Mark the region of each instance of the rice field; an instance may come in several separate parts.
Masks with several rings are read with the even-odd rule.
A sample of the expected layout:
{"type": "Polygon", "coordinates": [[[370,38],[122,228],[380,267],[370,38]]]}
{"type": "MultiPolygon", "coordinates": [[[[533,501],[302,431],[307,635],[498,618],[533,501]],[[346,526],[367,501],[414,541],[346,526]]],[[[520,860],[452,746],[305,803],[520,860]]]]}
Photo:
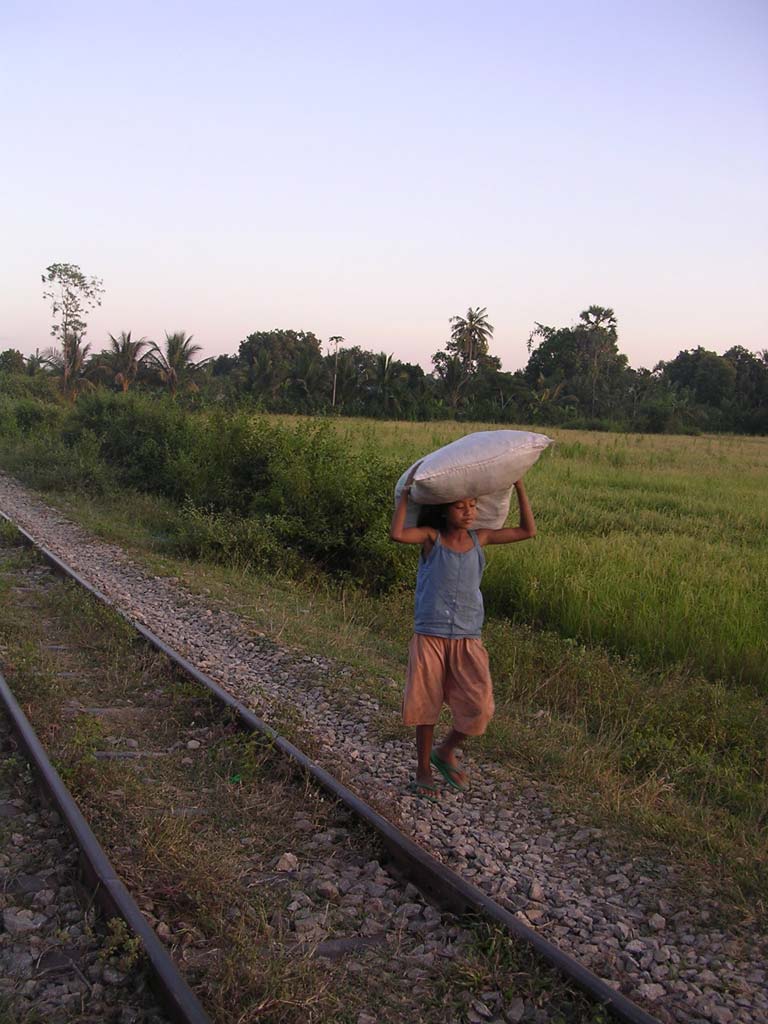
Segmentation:
{"type": "MultiPolygon", "coordinates": [[[[602,644],[654,668],[680,664],[708,676],[768,688],[768,438],[602,434],[551,429],[555,442],[525,478],[539,531],[535,542],[490,550],[484,588],[488,612],[520,622],[545,625],[571,637],[602,644]]],[[[335,427],[355,447],[383,450],[399,459],[404,469],[413,460],[469,431],[488,428],[482,424],[376,422],[338,419],[335,427]]]]}

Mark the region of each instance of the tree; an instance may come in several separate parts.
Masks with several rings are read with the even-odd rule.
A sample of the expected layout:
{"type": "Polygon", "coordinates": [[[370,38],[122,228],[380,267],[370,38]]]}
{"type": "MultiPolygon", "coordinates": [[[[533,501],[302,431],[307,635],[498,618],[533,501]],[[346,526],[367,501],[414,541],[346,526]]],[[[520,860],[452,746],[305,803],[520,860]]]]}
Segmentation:
{"type": "Polygon", "coordinates": [[[454,413],[458,410],[469,378],[462,359],[458,354],[450,355],[446,352],[438,351],[432,358],[434,369],[434,376],[438,385],[438,393],[454,413]]]}
{"type": "Polygon", "coordinates": [[[66,263],[57,263],[49,266],[42,276],[42,282],[47,286],[44,290],[43,297],[51,302],[53,321],[51,333],[63,347],[69,338],[77,338],[81,341],[87,326],[85,318],[86,311],[101,305],[101,297],[104,291],[101,279],[84,275],[78,266],[66,263]]]}
{"type": "Polygon", "coordinates": [[[370,380],[370,394],[374,402],[375,411],[385,417],[399,413],[400,409],[399,392],[407,377],[403,364],[394,359],[393,355],[381,352],[375,355],[370,380]]]}
{"type": "Polygon", "coordinates": [[[368,393],[368,385],[374,374],[374,358],[372,353],[364,350],[359,346],[354,346],[347,349],[339,349],[337,362],[336,355],[327,357],[327,362],[333,360],[333,370],[336,374],[336,407],[348,414],[359,410],[361,414],[365,412],[365,400],[368,393]]]}
{"type": "Polygon", "coordinates": [[[336,404],[337,387],[338,367],[339,346],[344,340],[343,336],[330,336],[328,342],[334,346],[333,382],[332,391],[332,398],[331,404],[334,408],[336,404]]]}
{"type": "Polygon", "coordinates": [[[688,389],[697,404],[720,409],[733,397],[736,383],[736,370],[731,362],[713,352],[699,346],[695,349],[682,351],[671,361],[659,365],[664,378],[678,389],[688,389]]]}
{"type": "Polygon", "coordinates": [[[530,408],[534,396],[521,372],[511,373],[495,368],[481,366],[479,372],[471,382],[472,392],[471,396],[472,404],[471,413],[474,417],[478,412],[485,418],[510,422],[514,420],[522,420],[530,408]]]}
{"type": "Polygon", "coordinates": [[[301,354],[312,360],[323,360],[319,339],[310,331],[277,330],[256,332],[248,336],[239,346],[239,359],[247,370],[247,388],[254,396],[265,400],[269,406],[279,405],[281,392],[285,390],[301,354]]]}
{"type": "Polygon", "coordinates": [[[542,414],[546,417],[551,414],[553,409],[577,403],[578,399],[573,395],[566,393],[567,380],[561,380],[553,386],[548,386],[542,376],[531,396],[531,406],[535,418],[539,418],[536,414],[542,414]]]}
{"type": "Polygon", "coordinates": [[[594,416],[611,415],[626,393],[627,357],[618,352],[616,319],[613,310],[598,306],[591,306],[580,314],[578,322],[572,327],[556,329],[537,323],[528,341],[530,357],[524,372],[529,385],[540,393],[547,389],[553,389],[564,380],[569,394],[578,401],[581,411],[594,416]]]}
{"type": "Polygon", "coordinates": [[[84,343],[81,337],[74,335],[67,335],[63,341],[61,349],[49,348],[43,352],[41,359],[55,377],[59,378],[62,394],[70,401],[74,401],[81,392],[93,389],[93,384],[89,377],[88,355],[90,350],[90,345],[84,343]]]}
{"type": "Polygon", "coordinates": [[[133,341],[130,332],[122,332],[117,339],[110,334],[110,348],[100,353],[96,360],[96,369],[110,379],[123,393],[127,392],[130,386],[136,378],[143,362],[149,356],[151,349],[151,343],[144,338],[133,341]]]}
{"type": "Polygon", "coordinates": [[[32,377],[36,376],[45,366],[45,362],[38,348],[36,348],[34,355],[30,355],[26,361],[26,374],[32,377]]]}
{"type": "Polygon", "coordinates": [[[467,373],[473,373],[477,368],[477,362],[478,358],[488,353],[489,342],[494,332],[494,328],[487,319],[487,309],[483,307],[471,308],[470,306],[465,317],[455,316],[450,318],[451,328],[451,339],[446,345],[446,350],[450,355],[459,356],[467,373]]]}
{"type": "Polygon", "coordinates": [[[617,325],[613,309],[593,305],[579,315],[586,334],[586,353],[589,364],[589,373],[591,380],[591,415],[596,416],[598,383],[602,375],[603,370],[617,354],[617,325]]]}
{"type": "Polygon", "coordinates": [[[10,348],[0,352],[0,372],[23,374],[25,371],[25,361],[24,357],[20,351],[10,348]]]}
{"type": "Polygon", "coordinates": [[[768,351],[763,352],[762,359],[738,344],[725,352],[722,358],[729,362],[735,371],[735,399],[740,413],[751,412],[768,405],[768,351]]]}
{"type": "Polygon", "coordinates": [[[166,333],[164,351],[154,342],[147,356],[147,363],[154,370],[162,384],[166,387],[174,398],[179,388],[184,386],[194,390],[195,386],[191,378],[193,371],[202,364],[195,363],[193,357],[202,350],[200,345],[192,343],[192,336],[182,331],[171,334],[166,333]]]}
{"type": "Polygon", "coordinates": [[[292,408],[302,412],[310,413],[321,403],[327,402],[327,380],[326,367],[320,354],[310,348],[300,350],[285,382],[285,392],[292,401],[292,408]]]}
{"type": "Polygon", "coordinates": [[[219,377],[226,376],[234,372],[237,368],[239,364],[238,356],[233,355],[223,354],[212,358],[208,365],[209,371],[213,377],[219,377]]]}

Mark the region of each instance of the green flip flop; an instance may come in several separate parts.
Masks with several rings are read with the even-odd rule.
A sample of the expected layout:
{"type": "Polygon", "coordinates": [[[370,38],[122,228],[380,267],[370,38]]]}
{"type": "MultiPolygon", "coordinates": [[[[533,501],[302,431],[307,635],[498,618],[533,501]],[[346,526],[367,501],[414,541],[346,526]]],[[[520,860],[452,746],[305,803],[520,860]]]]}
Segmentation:
{"type": "Polygon", "coordinates": [[[468,784],[463,784],[459,782],[455,776],[457,771],[453,766],[442,760],[434,750],[433,750],[430,756],[430,762],[441,774],[449,785],[459,791],[464,792],[468,789],[468,784]]]}
{"type": "Polygon", "coordinates": [[[405,791],[407,795],[418,796],[434,803],[439,803],[439,791],[437,787],[434,783],[420,782],[414,779],[407,786],[405,791]]]}

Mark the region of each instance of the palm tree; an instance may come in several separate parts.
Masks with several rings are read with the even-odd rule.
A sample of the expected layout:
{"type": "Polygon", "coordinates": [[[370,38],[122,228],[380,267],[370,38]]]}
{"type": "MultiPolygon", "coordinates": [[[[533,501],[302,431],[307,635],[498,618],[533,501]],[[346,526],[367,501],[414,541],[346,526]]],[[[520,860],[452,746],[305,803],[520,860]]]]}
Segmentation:
{"type": "Polygon", "coordinates": [[[203,363],[195,363],[192,358],[202,350],[200,345],[192,343],[192,336],[182,331],[171,334],[166,333],[164,351],[154,342],[147,357],[163,385],[167,387],[174,398],[179,387],[185,385],[194,390],[195,385],[190,379],[191,373],[203,363]]]}
{"type": "Polygon", "coordinates": [[[563,394],[568,382],[566,380],[562,380],[553,385],[548,385],[543,375],[539,375],[536,388],[532,393],[533,406],[536,411],[546,411],[560,405],[574,405],[578,403],[578,397],[572,394],[563,394]]]}
{"type": "Polygon", "coordinates": [[[596,412],[598,379],[603,365],[615,350],[617,335],[617,324],[614,309],[593,305],[586,310],[581,312],[580,319],[587,331],[589,372],[591,383],[591,413],[594,417],[596,412]]]}
{"type": "Polygon", "coordinates": [[[469,373],[476,368],[477,358],[488,353],[489,341],[493,334],[494,328],[488,321],[486,307],[470,308],[465,317],[457,316],[451,317],[449,321],[452,325],[451,332],[451,340],[446,347],[452,354],[460,356],[469,373]]]}
{"type": "Polygon", "coordinates": [[[308,411],[316,404],[318,394],[323,394],[323,385],[326,379],[324,362],[320,356],[308,351],[300,351],[291,369],[286,382],[289,393],[294,400],[303,410],[308,411]]]}
{"type": "Polygon", "coordinates": [[[382,412],[386,415],[392,410],[397,411],[398,402],[395,393],[395,386],[397,378],[393,364],[393,355],[380,352],[375,356],[372,370],[371,389],[379,402],[382,412]]]}
{"type": "Polygon", "coordinates": [[[349,408],[360,396],[367,384],[369,377],[369,373],[356,355],[360,355],[360,349],[347,349],[338,353],[338,364],[334,370],[336,377],[336,404],[341,408],[349,408]]]}
{"type": "Polygon", "coordinates": [[[339,345],[344,342],[343,336],[331,336],[328,340],[329,345],[333,344],[334,348],[333,388],[332,386],[332,407],[336,406],[337,385],[339,350],[339,345]]]}
{"type": "Polygon", "coordinates": [[[463,361],[459,355],[450,356],[445,352],[441,351],[433,355],[434,375],[439,383],[439,392],[443,393],[441,397],[448,403],[449,408],[455,412],[458,408],[462,399],[462,393],[469,379],[463,361]]]}
{"type": "Polygon", "coordinates": [[[25,371],[28,376],[35,376],[46,365],[45,361],[38,348],[37,347],[34,354],[27,357],[25,365],[25,371]]]}
{"type": "Polygon", "coordinates": [[[54,348],[46,349],[40,358],[50,369],[53,375],[60,378],[60,385],[63,395],[72,402],[82,391],[93,389],[93,383],[87,378],[88,366],[87,359],[91,345],[83,343],[82,336],[69,335],[64,338],[61,350],[54,348]]]}
{"type": "Polygon", "coordinates": [[[98,370],[108,376],[125,394],[135,379],[144,360],[149,356],[151,343],[143,338],[133,342],[130,331],[121,333],[117,339],[110,334],[110,348],[100,353],[97,362],[98,370]]]}

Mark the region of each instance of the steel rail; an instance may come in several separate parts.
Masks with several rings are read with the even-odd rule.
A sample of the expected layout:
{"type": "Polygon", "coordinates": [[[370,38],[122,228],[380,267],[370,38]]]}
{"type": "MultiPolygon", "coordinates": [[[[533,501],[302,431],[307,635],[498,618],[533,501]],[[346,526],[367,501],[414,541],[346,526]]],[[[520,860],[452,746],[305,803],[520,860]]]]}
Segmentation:
{"type": "Polygon", "coordinates": [[[429,894],[444,908],[461,915],[475,914],[500,926],[516,938],[523,941],[552,966],[590,995],[618,1020],[630,1024],[661,1024],[658,1020],[608,984],[585,966],[521,921],[478,888],[438,861],[398,829],[351,790],[260,719],[248,708],[142,624],[135,621],[110,599],[0,510],[0,515],[13,525],[27,542],[59,573],[75,581],[98,600],[111,607],[146,640],[186,674],[208,690],[217,700],[232,710],[245,728],[265,736],[271,744],[304,770],[322,787],[372,828],[402,873],[418,887],[429,894]]]}
{"type": "Polygon", "coordinates": [[[29,762],[33,767],[44,790],[64,821],[79,848],[83,875],[107,918],[120,917],[140,941],[149,964],[153,985],[164,1008],[177,1024],[211,1024],[210,1019],[180,973],[169,954],[152,929],[116,872],[72,796],[49,759],[32,726],[16,700],[6,680],[0,673],[0,700],[29,762]]]}

